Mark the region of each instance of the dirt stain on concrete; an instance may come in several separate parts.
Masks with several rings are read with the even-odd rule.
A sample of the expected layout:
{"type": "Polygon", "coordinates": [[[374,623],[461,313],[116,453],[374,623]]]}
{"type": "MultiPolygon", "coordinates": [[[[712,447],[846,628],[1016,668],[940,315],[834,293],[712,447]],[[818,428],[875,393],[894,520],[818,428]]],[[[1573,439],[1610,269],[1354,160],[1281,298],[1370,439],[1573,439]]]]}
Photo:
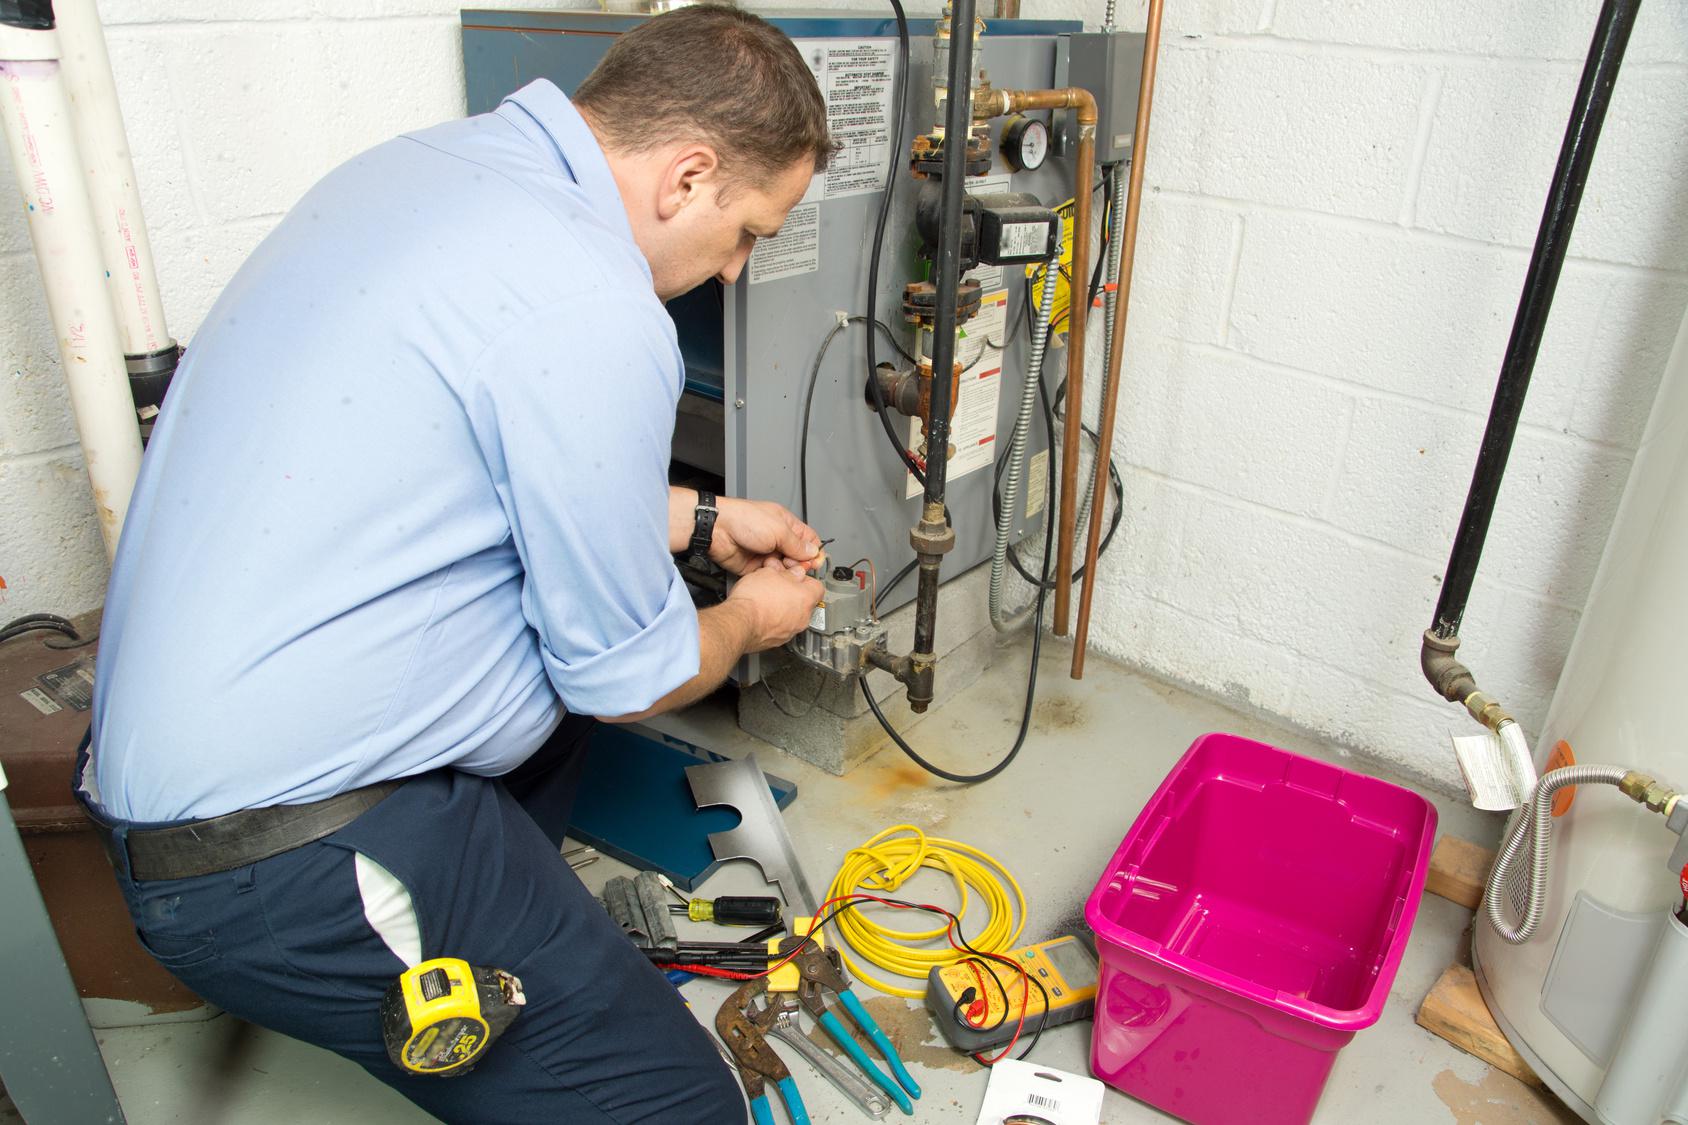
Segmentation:
{"type": "Polygon", "coordinates": [[[1085,726],[1088,720],[1087,710],[1080,700],[1069,697],[1052,697],[1038,702],[1034,709],[1034,717],[1039,728],[1046,730],[1069,730],[1085,726]]]}
{"type": "MultiPolygon", "coordinates": [[[[925,1007],[894,996],[875,996],[864,1000],[864,1005],[906,1063],[932,1069],[946,1069],[964,1073],[982,1069],[974,1060],[950,1047],[942,1038],[925,1007]]],[[[841,1016],[841,1020],[876,1063],[880,1061],[878,1050],[872,1046],[847,1017],[841,1016]]],[[[811,1040],[835,1053],[841,1054],[829,1035],[817,1026],[808,1033],[811,1040]]]]}
{"type": "Polygon", "coordinates": [[[1452,1069],[1444,1069],[1434,1077],[1432,1084],[1436,1094],[1448,1108],[1456,1125],[1577,1125],[1579,1119],[1549,1094],[1526,1085],[1506,1073],[1490,1068],[1478,1083],[1462,1080],[1452,1069]]]}

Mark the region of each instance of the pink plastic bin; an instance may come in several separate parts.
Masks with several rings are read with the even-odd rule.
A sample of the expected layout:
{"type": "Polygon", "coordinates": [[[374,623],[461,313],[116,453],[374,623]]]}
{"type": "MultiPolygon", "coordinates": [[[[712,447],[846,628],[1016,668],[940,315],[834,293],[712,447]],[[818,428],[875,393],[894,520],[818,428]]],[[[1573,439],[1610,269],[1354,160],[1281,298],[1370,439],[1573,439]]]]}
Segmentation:
{"type": "Polygon", "coordinates": [[[1338,1050],[1379,1018],[1416,915],[1435,832],[1436,812],[1428,800],[1403,788],[1231,734],[1208,734],[1196,741],[1140,813],[1087,903],[1086,917],[1097,938],[1102,965],[1092,1044],[1092,1069],[1097,1076],[1126,1093],[1199,1125],[1305,1123],[1311,1118],[1338,1050]]]}

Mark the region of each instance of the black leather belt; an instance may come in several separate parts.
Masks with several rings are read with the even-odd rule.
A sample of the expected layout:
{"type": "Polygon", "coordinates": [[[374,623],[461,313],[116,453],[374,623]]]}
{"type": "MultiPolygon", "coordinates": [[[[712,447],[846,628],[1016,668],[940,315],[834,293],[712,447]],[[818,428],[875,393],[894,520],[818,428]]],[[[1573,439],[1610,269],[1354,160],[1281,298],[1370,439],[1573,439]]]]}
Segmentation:
{"type": "MultiPolygon", "coordinates": [[[[130,876],[137,881],[188,878],[231,870],[278,855],[331,835],[374,807],[404,783],[392,780],[351,791],[317,802],[256,808],[164,828],[129,830],[125,835],[130,876]]],[[[121,868],[121,858],[116,854],[117,840],[109,825],[99,824],[108,849],[121,868]]]]}

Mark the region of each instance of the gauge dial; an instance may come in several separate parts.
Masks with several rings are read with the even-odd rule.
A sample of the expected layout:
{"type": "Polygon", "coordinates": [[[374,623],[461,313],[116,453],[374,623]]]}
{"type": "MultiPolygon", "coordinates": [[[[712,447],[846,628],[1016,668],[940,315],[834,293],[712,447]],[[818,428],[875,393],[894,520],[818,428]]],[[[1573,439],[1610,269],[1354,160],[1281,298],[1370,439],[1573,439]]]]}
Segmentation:
{"type": "Polygon", "coordinates": [[[1049,152],[1050,140],[1047,125],[1039,119],[1016,115],[1005,124],[1002,132],[1000,145],[1002,153],[1015,171],[1032,171],[1042,166],[1049,152]]]}

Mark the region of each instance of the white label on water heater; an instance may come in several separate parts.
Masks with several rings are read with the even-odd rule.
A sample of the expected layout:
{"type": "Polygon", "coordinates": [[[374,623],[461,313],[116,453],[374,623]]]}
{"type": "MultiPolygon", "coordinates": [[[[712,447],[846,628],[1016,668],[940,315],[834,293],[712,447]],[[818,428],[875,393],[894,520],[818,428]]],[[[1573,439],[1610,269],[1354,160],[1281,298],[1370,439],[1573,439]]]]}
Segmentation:
{"type": "Polygon", "coordinates": [[[892,42],[876,39],[798,39],[793,41],[807,62],[827,104],[829,132],[839,145],[824,172],[816,174],[804,199],[809,202],[883,190],[890,158],[892,95],[896,68],[892,42]]]}
{"type": "Polygon", "coordinates": [[[1473,806],[1480,810],[1503,811],[1518,808],[1531,798],[1537,778],[1531,753],[1523,733],[1515,722],[1502,726],[1499,737],[1489,732],[1452,737],[1454,751],[1473,806]]]}
{"type": "Polygon", "coordinates": [[[819,264],[819,204],[808,204],[793,208],[788,214],[777,237],[757,242],[749,260],[749,283],[754,284],[816,272],[819,264]]]}

